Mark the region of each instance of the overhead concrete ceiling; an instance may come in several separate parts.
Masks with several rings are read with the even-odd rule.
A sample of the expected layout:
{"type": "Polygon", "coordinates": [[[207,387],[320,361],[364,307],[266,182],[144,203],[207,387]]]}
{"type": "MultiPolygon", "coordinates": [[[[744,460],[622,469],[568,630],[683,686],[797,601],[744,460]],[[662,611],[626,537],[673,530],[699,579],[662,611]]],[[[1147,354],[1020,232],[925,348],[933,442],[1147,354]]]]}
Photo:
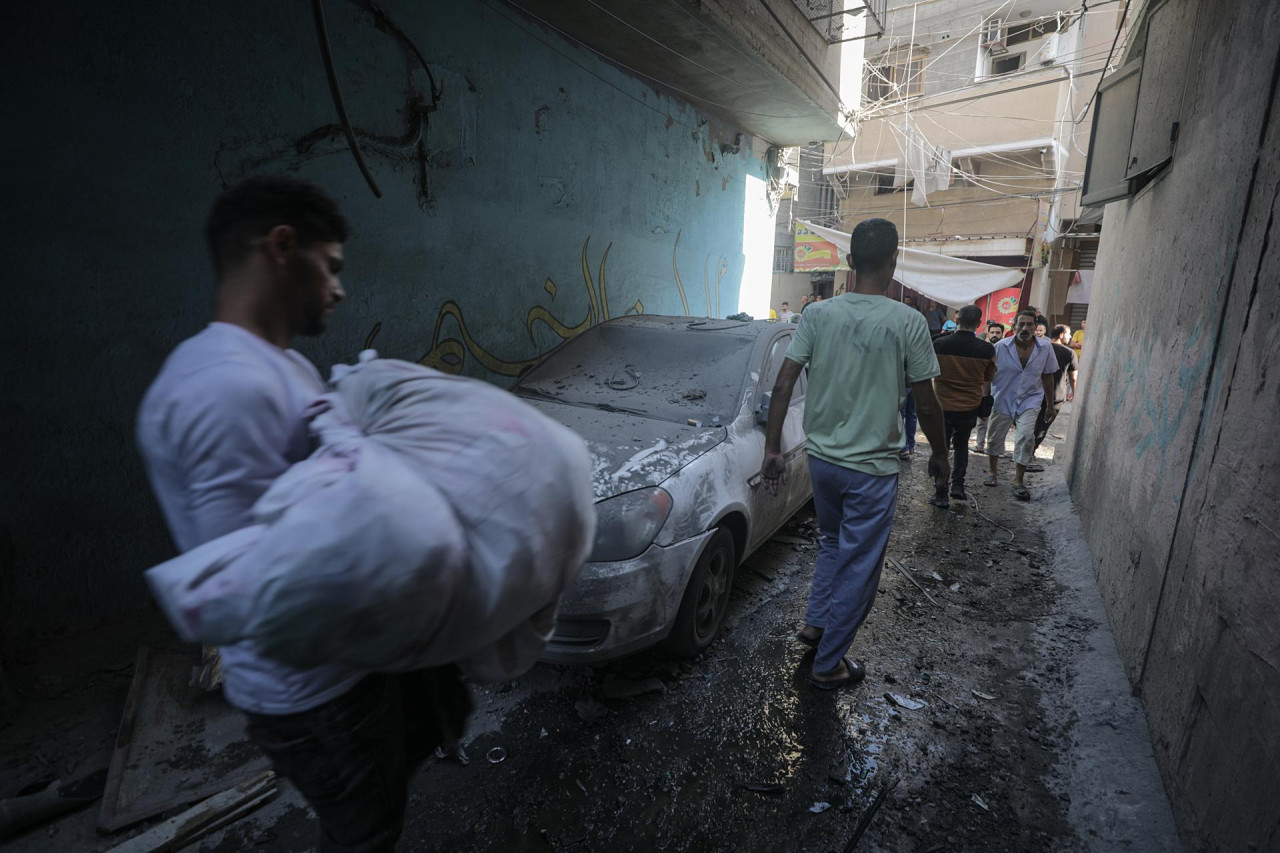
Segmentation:
{"type": "Polygon", "coordinates": [[[789,0],[650,0],[640,3],[623,0],[507,0],[512,7],[665,92],[686,101],[736,127],[783,147],[839,139],[839,101],[831,86],[839,79],[838,50],[829,49],[822,37],[789,0]]]}

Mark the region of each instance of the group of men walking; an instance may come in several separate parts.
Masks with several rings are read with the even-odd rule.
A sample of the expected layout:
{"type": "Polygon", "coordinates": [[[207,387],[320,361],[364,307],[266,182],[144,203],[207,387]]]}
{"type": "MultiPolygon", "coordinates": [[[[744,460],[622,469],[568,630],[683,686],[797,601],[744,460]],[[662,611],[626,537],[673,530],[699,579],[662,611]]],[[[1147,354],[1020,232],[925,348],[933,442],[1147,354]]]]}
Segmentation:
{"type": "Polygon", "coordinates": [[[975,304],[959,309],[953,331],[943,328],[944,311],[928,318],[913,306],[886,296],[896,269],[899,234],[888,220],[872,219],[860,223],[851,234],[848,262],[855,275],[852,290],[808,308],[799,324],[772,393],[761,474],[767,491],[775,495],[786,474],[780,443],[782,427],[795,383],[808,367],[805,426],[820,545],[805,621],[795,640],[815,650],[809,683],[826,691],[862,680],[866,670],[847,654],[874,601],[895,511],[899,460],[912,456],[917,420],[931,447],[928,468],[935,490],[929,502],[946,508],[951,500],[965,500],[970,435],[978,429],[978,451],[988,455],[987,486],[997,486],[999,462],[1010,430],[1015,434],[1013,496],[1030,500],[1023,476],[1035,468],[1034,452],[1076,383],[1076,356],[1061,343],[1070,339],[1069,329],[1057,326],[1046,340],[1047,323],[1031,307],[1018,312],[1011,338],[1000,323],[989,323],[984,338],[978,335],[983,313],[975,304]],[[910,405],[911,421],[901,413],[910,405]]]}

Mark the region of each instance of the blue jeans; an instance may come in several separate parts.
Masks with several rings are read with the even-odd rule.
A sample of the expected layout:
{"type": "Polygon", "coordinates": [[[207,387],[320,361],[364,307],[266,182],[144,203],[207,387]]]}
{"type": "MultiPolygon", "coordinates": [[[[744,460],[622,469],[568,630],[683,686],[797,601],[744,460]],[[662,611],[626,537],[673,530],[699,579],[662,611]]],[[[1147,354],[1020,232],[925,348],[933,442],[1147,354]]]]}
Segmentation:
{"type": "Polygon", "coordinates": [[[913,392],[908,388],[906,394],[906,399],[901,410],[901,414],[904,420],[904,440],[903,449],[914,451],[916,444],[916,437],[918,420],[913,392]]]}
{"type": "Polygon", "coordinates": [[[807,625],[824,629],[813,667],[817,673],[828,673],[838,668],[870,610],[875,598],[895,511],[898,475],[872,476],[810,456],[809,462],[816,514],[821,536],[820,547],[805,619],[807,625]]]}

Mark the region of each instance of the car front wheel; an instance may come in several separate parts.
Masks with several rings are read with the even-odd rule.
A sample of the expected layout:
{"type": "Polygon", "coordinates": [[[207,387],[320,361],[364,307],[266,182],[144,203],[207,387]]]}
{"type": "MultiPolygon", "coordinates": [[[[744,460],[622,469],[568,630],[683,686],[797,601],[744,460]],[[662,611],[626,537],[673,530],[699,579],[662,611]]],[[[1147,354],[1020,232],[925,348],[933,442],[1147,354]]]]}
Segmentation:
{"type": "Polygon", "coordinates": [[[705,650],[715,638],[724,621],[728,608],[736,566],[736,554],[733,538],[727,530],[718,528],[703,550],[692,573],[681,602],[672,631],[663,644],[666,649],[680,656],[693,657],[705,650]]]}

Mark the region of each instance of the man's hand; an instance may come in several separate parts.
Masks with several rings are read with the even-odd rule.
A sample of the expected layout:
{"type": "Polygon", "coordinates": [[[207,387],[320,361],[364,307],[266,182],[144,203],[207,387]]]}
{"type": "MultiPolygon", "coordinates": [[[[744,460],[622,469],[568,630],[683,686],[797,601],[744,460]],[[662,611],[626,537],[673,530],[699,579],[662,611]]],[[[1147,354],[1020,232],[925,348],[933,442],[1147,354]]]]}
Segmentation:
{"type": "Polygon", "coordinates": [[[1074,390],[1068,390],[1066,397],[1066,401],[1071,403],[1074,399],[1074,390]]]}
{"type": "Polygon", "coordinates": [[[787,481],[787,473],[784,455],[780,452],[770,452],[766,451],[762,465],[761,472],[762,482],[767,493],[771,496],[778,496],[780,484],[785,485],[787,481]]]}
{"type": "Polygon", "coordinates": [[[928,466],[928,473],[934,479],[935,490],[945,490],[949,482],[951,471],[947,452],[945,448],[939,451],[935,449],[930,456],[928,466]]]}

